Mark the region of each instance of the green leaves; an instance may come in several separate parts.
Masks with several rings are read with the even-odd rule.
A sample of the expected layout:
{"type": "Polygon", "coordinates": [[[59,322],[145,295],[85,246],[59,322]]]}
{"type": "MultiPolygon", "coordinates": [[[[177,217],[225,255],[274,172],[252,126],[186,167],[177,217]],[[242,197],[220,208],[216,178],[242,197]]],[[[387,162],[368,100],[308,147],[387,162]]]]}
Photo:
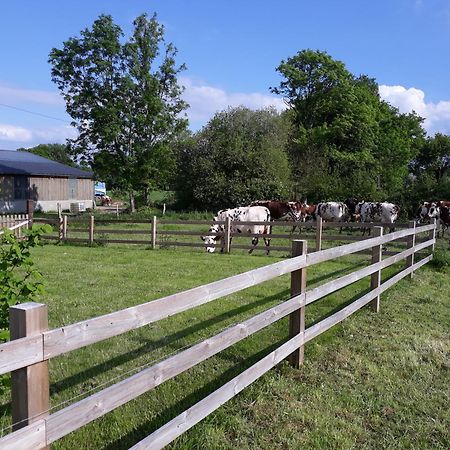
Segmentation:
{"type": "Polygon", "coordinates": [[[342,62],[335,60],[325,52],[304,50],[280,64],[277,69],[284,78],[278,87],[272,88],[272,92],[283,96],[290,109],[289,116],[292,120],[294,127],[289,153],[295,169],[294,174],[295,183],[299,190],[312,201],[343,199],[350,196],[362,196],[376,200],[395,199],[408,173],[408,163],[415,157],[424,133],[421,124],[422,119],[414,114],[403,114],[380,99],[376,81],[364,75],[357,77],[350,73],[342,62]]]}
{"type": "Polygon", "coordinates": [[[174,163],[174,156],[169,152],[161,156],[161,149],[168,149],[177,133],[185,129],[187,122],[181,113],[188,105],[180,98],[183,90],[176,78],[185,67],[175,63],[177,49],[164,41],[164,27],[156,21],[156,14],[150,19],[145,14],[136,18],[131,36],[125,42],[121,28],[114,24],[111,16],[101,15],[89,29],[82,30],[80,37],[74,37],[63,43],[62,49],[52,49],[48,60],[52,66],[52,78],[65,98],[67,109],[79,131],[79,137],[69,142],[73,152],[91,162],[98,177],[106,181],[110,187],[124,190],[130,193],[140,190],[149,185],[165,184],[160,177],[168,158],[174,163]]]}
{"type": "MultiPolygon", "coordinates": [[[[44,290],[43,278],[41,273],[36,269],[30,256],[30,249],[41,244],[40,237],[44,234],[51,232],[51,225],[34,225],[30,230],[23,230],[24,235],[24,239],[17,239],[10,230],[5,229],[4,234],[0,236],[0,343],[9,340],[9,308],[17,304],[35,300],[44,290]]],[[[0,394],[9,384],[9,378],[5,376],[0,376],[0,394]]]]}
{"type": "Polygon", "coordinates": [[[290,170],[285,149],[288,136],[288,125],[275,110],[269,109],[254,111],[241,106],[217,113],[191,143],[180,151],[178,173],[179,190],[185,195],[185,202],[203,210],[209,208],[217,209],[247,204],[256,199],[275,198],[288,198],[290,191],[290,170]]]}

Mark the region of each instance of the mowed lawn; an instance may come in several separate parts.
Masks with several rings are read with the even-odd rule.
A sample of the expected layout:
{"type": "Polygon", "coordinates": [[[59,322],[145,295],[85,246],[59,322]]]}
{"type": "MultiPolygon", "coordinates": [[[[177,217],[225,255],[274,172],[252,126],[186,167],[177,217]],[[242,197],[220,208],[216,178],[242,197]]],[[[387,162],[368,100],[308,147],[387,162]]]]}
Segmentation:
{"type": "MultiPolygon", "coordinates": [[[[450,448],[450,276],[425,265],[412,280],[405,279],[382,296],[381,312],[377,314],[366,308],[306,345],[304,366],[296,371],[283,362],[169,446],[178,449],[257,449],[450,448]]],[[[246,254],[242,251],[227,255],[173,249],[152,251],[141,247],[95,247],[46,245],[34,251],[34,257],[47,282],[47,293],[41,300],[49,306],[50,327],[57,327],[131,306],[278,261],[279,257],[246,254]]],[[[134,374],[138,370],[289,298],[289,276],[279,278],[128,333],[50,360],[51,404],[55,411],[100,389],[134,374]]],[[[287,318],[250,337],[55,443],[55,449],[126,449],[238,374],[283,342],[287,336],[287,318]]],[[[368,278],[306,308],[308,326],[368,289],[368,278]]],[[[308,287],[352,271],[368,262],[368,257],[353,256],[314,266],[308,270],[308,287]]],[[[7,395],[1,401],[2,427],[10,425],[10,408],[7,395]]],[[[399,265],[383,272],[385,278],[400,269],[399,265]]]]}

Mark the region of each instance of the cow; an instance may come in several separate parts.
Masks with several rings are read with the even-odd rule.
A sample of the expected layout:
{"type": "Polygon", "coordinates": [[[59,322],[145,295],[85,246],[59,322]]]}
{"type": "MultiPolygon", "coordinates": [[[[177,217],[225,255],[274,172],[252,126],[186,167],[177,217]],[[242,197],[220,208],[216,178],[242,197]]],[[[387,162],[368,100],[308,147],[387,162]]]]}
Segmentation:
{"type": "Polygon", "coordinates": [[[317,216],[321,217],[324,221],[341,222],[346,221],[350,218],[350,214],[348,208],[346,204],[342,202],[324,202],[318,204],[315,212],[317,216]]]}
{"type": "Polygon", "coordinates": [[[265,200],[259,200],[251,203],[249,206],[260,206],[265,207],[270,210],[271,220],[283,220],[296,221],[301,220],[301,204],[297,202],[287,201],[265,200]]]}
{"type": "MultiPolygon", "coordinates": [[[[418,219],[415,220],[419,223],[430,223],[433,219],[437,219],[437,221],[440,226],[442,236],[444,236],[445,232],[449,225],[449,221],[448,212],[450,206],[450,202],[446,201],[439,201],[435,202],[421,202],[417,212],[418,219]]],[[[439,236],[439,229],[437,232],[437,236],[439,236]]]]}
{"type": "Polygon", "coordinates": [[[434,218],[439,219],[440,211],[438,202],[432,202],[424,201],[421,202],[417,211],[417,218],[418,216],[417,222],[428,222],[434,218]]]}
{"type": "MultiPolygon", "coordinates": [[[[445,233],[446,229],[450,238],[450,201],[448,206],[446,206],[442,204],[444,202],[440,202],[442,206],[439,207],[439,217],[442,234],[443,237],[445,233]]],[[[449,240],[449,244],[450,246],[450,242],[449,240]]]]}
{"type": "Polygon", "coordinates": [[[353,198],[347,198],[344,202],[348,209],[348,211],[350,216],[350,220],[353,222],[359,221],[359,217],[356,213],[356,205],[361,202],[357,198],[351,197],[353,198]]]}
{"type": "MultiPolygon", "coordinates": [[[[342,202],[322,202],[317,205],[315,212],[316,216],[321,217],[323,221],[338,222],[347,222],[350,218],[350,214],[348,208],[346,204],[342,202]]],[[[340,234],[342,231],[342,226],[340,229],[340,234]]]]}
{"type": "MultiPolygon", "coordinates": [[[[376,222],[380,222],[393,224],[397,218],[400,210],[399,206],[395,204],[387,202],[363,202],[365,201],[357,203],[355,210],[355,214],[359,215],[361,223],[376,222]]],[[[363,226],[363,237],[365,233],[367,228],[363,226]]],[[[368,231],[370,235],[370,227],[368,231]]],[[[389,230],[392,231],[393,227],[389,230]]]]}
{"type": "MultiPolygon", "coordinates": [[[[270,249],[270,238],[266,237],[270,234],[270,227],[269,223],[271,219],[270,212],[268,208],[260,206],[250,206],[246,207],[241,207],[230,209],[220,210],[214,220],[215,222],[220,221],[225,221],[229,217],[232,223],[230,233],[247,233],[264,235],[264,241],[266,248],[266,253],[268,256],[270,249]],[[267,225],[262,225],[240,224],[235,222],[267,222],[267,225]]],[[[210,235],[201,237],[205,244],[206,251],[213,254],[215,247],[210,246],[220,240],[222,244],[221,252],[223,252],[224,246],[224,237],[225,225],[212,224],[208,232],[220,233],[221,231],[223,235],[210,235]]],[[[259,238],[256,236],[252,238],[252,247],[249,251],[250,255],[259,242],[259,238]]]]}

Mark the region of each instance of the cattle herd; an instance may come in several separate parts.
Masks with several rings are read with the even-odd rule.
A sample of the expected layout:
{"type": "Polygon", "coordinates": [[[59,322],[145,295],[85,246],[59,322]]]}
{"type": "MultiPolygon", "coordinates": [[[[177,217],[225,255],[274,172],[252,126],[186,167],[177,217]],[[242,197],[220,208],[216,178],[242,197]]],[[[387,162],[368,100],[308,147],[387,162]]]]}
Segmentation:
{"type": "MultiPolygon", "coordinates": [[[[221,222],[231,218],[231,233],[246,233],[254,235],[260,235],[264,238],[267,254],[269,253],[271,226],[270,228],[270,220],[284,221],[303,222],[310,220],[315,220],[319,217],[328,222],[358,222],[362,224],[363,236],[366,231],[363,223],[375,223],[392,224],[391,229],[398,217],[400,210],[398,205],[388,202],[370,202],[360,201],[354,198],[350,198],[342,202],[322,202],[315,205],[309,205],[305,202],[268,200],[254,201],[249,206],[220,210],[214,220],[216,222],[221,222]],[[254,225],[247,222],[257,222],[254,225]]],[[[415,220],[419,223],[427,223],[434,219],[438,220],[443,235],[447,228],[450,237],[449,219],[450,201],[423,201],[419,206],[415,220]]],[[[208,232],[215,234],[201,237],[208,252],[214,252],[214,245],[221,241],[223,251],[225,225],[213,224],[208,232]]],[[[257,236],[252,236],[252,247],[249,252],[253,251],[259,240],[257,236]]]]}

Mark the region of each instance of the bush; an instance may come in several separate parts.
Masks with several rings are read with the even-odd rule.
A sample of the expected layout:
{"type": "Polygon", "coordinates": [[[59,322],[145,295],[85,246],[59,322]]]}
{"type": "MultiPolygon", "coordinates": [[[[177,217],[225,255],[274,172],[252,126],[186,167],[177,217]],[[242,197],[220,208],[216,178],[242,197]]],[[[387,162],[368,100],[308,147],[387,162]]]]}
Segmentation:
{"type": "MultiPolygon", "coordinates": [[[[24,230],[25,239],[18,239],[10,230],[6,229],[0,240],[0,343],[9,340],[9,308],[20,303],[32,301],[43,292],[43,278],[41,274],[35,267],[30,252],[31,248],[41,244],[40,237],[44,234],[48,233],[52,230],[50,225],[35,225],[29,230],[24,230]]],[[[0,394],[8,383],[8,379],[5,375],[0,378],[0,394]]]]}
{"type": "Polygon", "coordinates": [[[449,250],[441,249],[436,249],[433,255],[433,259],[430,263],[430,265],[436,269],[441,272],[447,272],[450,268],[450,252],[449,250]]]}

